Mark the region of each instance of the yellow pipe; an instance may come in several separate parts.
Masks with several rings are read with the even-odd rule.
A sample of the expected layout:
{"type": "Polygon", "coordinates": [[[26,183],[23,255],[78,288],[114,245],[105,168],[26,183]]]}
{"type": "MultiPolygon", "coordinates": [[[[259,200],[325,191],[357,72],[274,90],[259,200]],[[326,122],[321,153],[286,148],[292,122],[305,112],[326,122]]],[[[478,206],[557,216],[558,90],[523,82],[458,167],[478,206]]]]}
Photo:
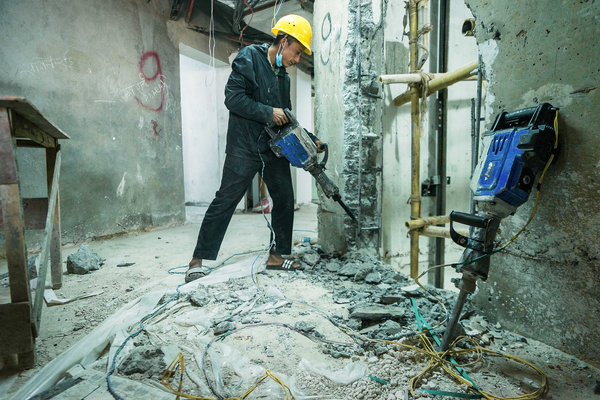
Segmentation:
{"type": "MultiPolygon", "coordinates": [[[[440,237],[448,239],[452,238],[451,237],[449,228],[434,226],[428,226],[423,228],[420,232],[420,236],[433,237],[440,237]]],[[[464,229],[456,229],[457,233],[464,236],[469,236],[469,231],[464,229]]]]}
{"type": "Polygon", "coordinates": [[[424,218],[407,221],[404,226],[410,230],[419,229],[425,227],[433,225],[437,225],[446,224],[450,222],[449,216],[433,216],[424,218]]]}
{"type": "MultiPolygon", "coordinates": [[[[474,61],[446,74],[442,77],[433,79],[429,82],[429,86],[428,95],[430,95],[453,84],[470,77],[470,73],[478,67],[478,61],[474,61]]],[[[396,97],[394,100],[395,106],[401,106],[410,101],[412,102],[412,89],[396,97]]],[[[412,60],[411,65],[412,67],[412,60]]]]}
{"type": "MultiPolygon", "coordinates": [[[[420,148],[421,128],[420,123],[419,88],[417,84],[413,84],[410,89],[411,111],[411,158],[412,162],[411,175],[411,195],[410,199],[411,209],[411,219],[421,219],[420,174],[420,148]]],[[[411,72],[416,71],[417,60],[418,20],[418,9],[416,0],[409,0],[409,9],[410,31],[409,35],[410,41],[410,64],[411,72]]],[[[419,233],[416,231],[411,231],[410,236],[410,273],[412,278],[416,278],[419,274],[418,264],[419,254],[419,233]]]]}
{"type": "MultiPolygon", "coordinates": [[[[393,74],[389,75],[381,75],[378,80],[383,84],[409,83],[420,83],[422,78],[420,74],[393,74]]],[[[428,74],[432,79],[443,78],[447,74],[443,73],[432,73],[428,74]]],[[[472,75],[467,78],[461,81],[477,81],[477,75],[472,75]]]]}

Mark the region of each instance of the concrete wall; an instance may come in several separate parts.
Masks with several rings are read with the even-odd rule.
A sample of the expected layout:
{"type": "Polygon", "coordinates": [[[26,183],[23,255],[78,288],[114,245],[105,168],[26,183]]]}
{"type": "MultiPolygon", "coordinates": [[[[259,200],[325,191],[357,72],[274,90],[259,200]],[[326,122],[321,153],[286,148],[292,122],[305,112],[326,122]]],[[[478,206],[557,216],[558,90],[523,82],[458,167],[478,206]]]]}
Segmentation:
{"type": "MultiPolygon", "coordinates": [[[[600,244],[600,201],[600,148],[598,111],[600,102],[598,83],[600,48],[597,42],[600,29],[600,3],[591,1],[572,2],[520,1],[493,2],[478,0],[465,0],[477,18],[476,35],[488,78],[489,126],[492,115],[504,110],[510,111],[547,102],[560,108],[559,127],[561,153],[557,163],[551,166],[545,178],[538,213],[527,232],[505,251],[492,257],[489,282],[479,285],[480,289],[475,299],[493,321],[499,320],[504,326],[600,365],[600,347],[595,341],[600,330],[600,244]]],[[[502,223],[501,241],[509,239],[524,225],[533,208],[534,200],[530,201],[502,223]]]]}
{"type": "MultiPolygon", "coordinates": [[[[341,189],[342,198],[345,198],[344,187],[345,181],[343,177],[344,150],[344,119],[346,107],[342,93],[344,82],[345,66],[348,55],[344,50],[344,45],[348,39],[348,0],[337,2],[316,1],[314,6],[313,29],[314,33],[313,40],[315,59],[315,134],[330,146],[330,155],[327,174],[341,189]]],[[[335,203],[320,196],[321,203],[318,211],[319,231],[319,237],[325,249],[329,251],[336,249],[343,250],[347,245],[346,240],[343,211],[338,211],[335,203]]]]}
{"type": "MultiPolygon", "coordinates": [[[[169,21],[170,0],[158,0],[150,2],[140,0],[93,2],[12,0],[0,2],[0,41],[5,44],[0,47],[0,93],[25,97],[73,139],[62,142],[61,207],[63,242],[74,242],[130,230],[181,223],[184,219],[184,203],[178,46],[180,42],[208,53],[208,37],[187,29],[182,21],[169,21]],[[154,120],[160,137],[154,135],[154,120]]],[[[23,187],[23,197],[45,195],[37,187],[45,181],[43,169],[28,149],[20,158],[20,170],[26,178],[23,187]]],[[[219,41],[216,57],[226,61],[234,46],[219,41]]]]}
{"type": "Polygon", "coordinates": [[[377,96],[377,84],[374,88],[370,85],[381,74],[381,42],[382,38],[380,2],[361,3],[357,0],[342,2],[328,2],[316,3],[313,21],[315,50],[315,122],[317,134],[330,145],[330,162],[327,173],[339,187],[342,199],[353,211],[360,222],[360,226],[351,220],[338,204],[321,196],[321,205],[319,213],[319,236],[325,249],[343,251],[353,246],[364,248],[377,252],[379,245],[381,161],[381,102],[377,96]]]}

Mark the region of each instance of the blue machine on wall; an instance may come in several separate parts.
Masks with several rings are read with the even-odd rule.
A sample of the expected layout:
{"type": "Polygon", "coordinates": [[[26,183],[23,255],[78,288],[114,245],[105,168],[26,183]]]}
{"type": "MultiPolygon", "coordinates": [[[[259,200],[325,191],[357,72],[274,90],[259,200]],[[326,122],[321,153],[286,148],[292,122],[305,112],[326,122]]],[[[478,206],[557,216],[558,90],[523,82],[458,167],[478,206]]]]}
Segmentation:
{"type": "Polygon", "coordinates": [[[500,200],[513,207],[517,207],[526,202],[533,186],[536,175],[542,171],[547,161],[554,150],[556,138],[553,124],[557,109],[545,102],[539,106],[524,109],[509,113],[505,112],[498,115],[490,131],[485,135],[484,140],[488,147],[487,155],[484,162],[480,164],[474,175],[479,177],[472,189],[474,193],[474,200],[478,202],[500,200]]]}
{"type": "Polygon", "coordinates": [[[512,214],[527,201],[535,182],[542,174],[553,154],[556,154],[558,142],[557,123],[558,110],[546,102],[536,107],[527,108],[509,113],[503,112],[496,117],[491,129],[483,138],[484,155],[474,172],[471,182],[471,187],[478,210],[477,214],[462,213],[454,211],[450,213],[450,234],[453,241],[465,248],[459,263],[452,265],[462,274],[462,278],[453,280],[460,293],[447,326],[440,349],[444,352],[450,345],[460,313],[468,295],[475,292],[477,279],[487,280],[490,266],[490,256],[494,251],[494,242],[501,220],[512,214]],[[471,227],[469,237],[461,235],[454,229],[453,223],[461,223],[471,227]]]}

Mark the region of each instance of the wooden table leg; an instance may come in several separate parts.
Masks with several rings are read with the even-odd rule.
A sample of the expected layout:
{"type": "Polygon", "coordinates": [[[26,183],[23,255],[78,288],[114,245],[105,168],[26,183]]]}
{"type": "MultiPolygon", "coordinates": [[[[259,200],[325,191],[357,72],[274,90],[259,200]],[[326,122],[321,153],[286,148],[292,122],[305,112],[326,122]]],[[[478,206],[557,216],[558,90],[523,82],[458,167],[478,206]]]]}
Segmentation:
{"type": "MultiPolygon", "coordinates": [[[[51,277],[52,285],[53,289],[58,289],[62,287],[62,281],[63,271],[61,247],[60,204],[60,199],[58,196],[56,203],[54,215],[52,222],[53,224],[50,248],[50,255],[51,277]]],[[[47,181],[49,195],[51,190],[57,154],[60,150],[60,146],[58,144],[56,148],[46,148],[47,181]]]]}
{"type": "Polygon", "coordinates": [[[12,354],[20,351],[17,356],[17,366],[21,369],[32,368],[35,364],[35,357],[34,336],[31,321],[31,300],[29,286],[27,255],[23,214],[18,182],[15,149],[15,144],[12,137],[8,112],[7,108],[0,108],[0,197],[4,222],[5,248],[8,267],[11,303],[3,305],[0,314],[0,322],[3,328],[13,329],[19,333],[11,331],[7,334],[3,334],[0,343],[0,353],[5,354],[12,354]]]}
{"type": "Polygon", "coordinates": [[[9,274],[9,282],[12,302],[31,302],[27,269],[27,254],[24,230],[24,222],[18,182],[16,171],[16,161],[14,144],[11,135],[7,109],[0,108],[0,156],[3,170],[0,176],[0,198],[2,202],[2,210],[4,222],[5,248],[9,274]]]}
{"type": "Polygon", "coordinates": [[[33,344],[33,350],[23,353],[17,354],[17,369],[21,370],[28,369],[35,367],[36,359],[35,341],[33,344]]]}

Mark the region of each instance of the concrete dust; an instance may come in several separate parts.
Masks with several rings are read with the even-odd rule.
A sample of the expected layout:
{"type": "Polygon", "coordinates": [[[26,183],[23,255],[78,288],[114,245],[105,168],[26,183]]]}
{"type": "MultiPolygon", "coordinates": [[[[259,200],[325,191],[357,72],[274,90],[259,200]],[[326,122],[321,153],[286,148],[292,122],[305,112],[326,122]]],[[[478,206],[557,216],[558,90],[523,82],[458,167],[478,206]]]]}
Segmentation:
{"type": "MultiPolygon", "coordinates": [[[[193,395],[213,397],[200,368],[203,353],[218,327],[232,333],[212,345],[207,375],[223,391],[241,394],[260,378],[267,368],[295,389],[295,398],[314,396],[343,399],[403,399],[411,378],[419,374],[430,361],[426,356],[400,346],[371,343],[363,345],[328,321],[322,310],[337,324],[376,339],[406,335],[418,330],[412,308],[413,299],[420,312],[432,327],[442,323],[445,317],[444,309],[431,295],[414,286],[415,282],[363,251],[343,255],[321,253],[319,246],[295,246],[293,258],[306,264],[303,272],[266,271],[256,277],[260,288],[306,304],[284,302],[264,296],[249,277],[234,279],[180,295],[168,310],[148,321],[147,328],[126,347],[115,376],[130,379],[156,388],[165,365],[169,365],[179,350],[183,353],[186,367],[182,391],[193,395]],[[365,376],[349,384],[336,383],[301,366],[303,358],[312,366],[328,371],[338,371],[349,365],[366,365],[365,376]]],[[[166,275],[166,269],[186,264],[198,230],[198,224],[93,243],[94,250],[107,259],[103,268],[87,275],[66,275],[60,294],[70,297],[98,289],[105,289],[105,294],[60,307],[44,309],[42,331],[38,341],[38,363],[36,368],[22,373],[8,393],[13,393],[42,366],[75,343],[124,303],[161,287],[173,288],[183,282],[183,275],[166,275]],[[117,268],[124,261],[135,262],[130,268],[117,268]]],[[[478,315],[476,310],[465,308],[467,313],[462,326],[480,345],[525,359],[540,367],[549,377],[551,391],[543,398],[556,400],[593,399],[599,374],[598,370],[560,351],[510,332],[478,315]]],[[[482,362],[466,369],[470,377],[484,390],[499,396],[518,396],[536,389],[540,383],[537,372],[497,357],[485,356],[482,362]]],[[[236,215],[220,256],[253,250],[267,244],[268,228],[258,229],[262,215],[236,215]],[[259,234],[242,237],[244,224],[252,227],[259,234]]],[[[465,393],[466,386],[457,385],[440,369],[422,376],[417,388],[465,393]]],[[[265,380],[247,399],[283,398],[281,387],[265,380]]],[[[450,311],[457,293],[426,287],[450,311]]],[[[304,222],[301,210],[297,215],[298,229],[314,230],[314,214],[304,222]]],[[[106,375],[109,360],[107,352],[92,368],[106,375]]],[[[418,345],[417,339],[399,338],[400,343],[418,345]]],[[[417,391],[414,397],[443,398],[417,391]]],[[[464,357],[459,363],[471,362],[472,357],[464,357]]],[[[2,377],[11,375],[5,367],[2,377]]],[[[66,257],[75,248],[64,251],[66,257]]]]}

